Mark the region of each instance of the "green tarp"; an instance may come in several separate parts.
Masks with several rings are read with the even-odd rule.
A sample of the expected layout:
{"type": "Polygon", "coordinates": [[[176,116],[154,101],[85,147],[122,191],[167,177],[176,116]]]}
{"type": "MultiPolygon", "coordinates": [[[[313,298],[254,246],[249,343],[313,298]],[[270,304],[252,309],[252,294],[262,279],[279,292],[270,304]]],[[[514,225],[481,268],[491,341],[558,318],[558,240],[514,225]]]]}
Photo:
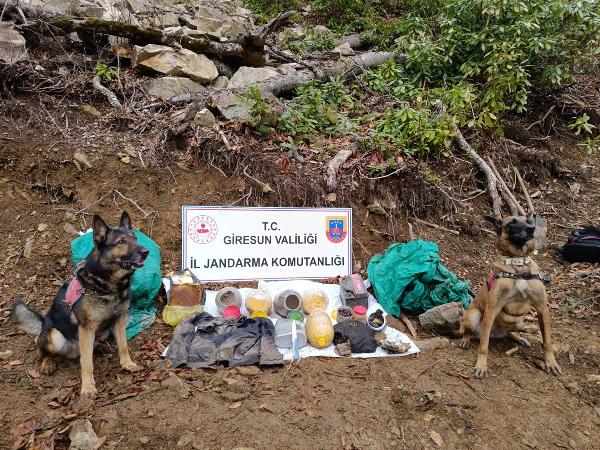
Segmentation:
{"type": "MultiPolygon", "coordinates": [[[[149,326],[154,322],[156,314],[156,307],[154,303],[162,284],[160,268],[161,268],[161,257],[158,245],[149,237],[138,230],[134,230],[135,234],[139,244],[150,251],[143,267],[135,270],[132,282],[131,292],[132,298],[128,314],[128,321],[126,331],[127,339],[130,339],[141,331],[149,326]]],[[[93,248],[93,233],[89,232],[74,239],[71,244],[72,257],[71,261],[73,266],[87,257],[93,248]]]]}
{"type": "Polygon", "coordinates": [[[386,312],[399,318],[401,311],[410,314],[420,314],[438,305],[451,302],[462,302],[466,308],[471,300],[468,282],[461,281],[440,262],[437,243],[420,240],[414,240],[406,243],[398,243],[390,245],[384,254],[378,254],[372,257],[367,267],[368,277],[374,289],[375,296],[386,312]]]}

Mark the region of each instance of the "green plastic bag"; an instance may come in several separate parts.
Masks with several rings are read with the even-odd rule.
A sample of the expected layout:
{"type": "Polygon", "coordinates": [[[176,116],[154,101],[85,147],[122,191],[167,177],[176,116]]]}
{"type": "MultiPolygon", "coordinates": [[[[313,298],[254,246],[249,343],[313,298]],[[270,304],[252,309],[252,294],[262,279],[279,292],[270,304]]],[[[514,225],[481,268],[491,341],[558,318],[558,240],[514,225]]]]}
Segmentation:
{"type": "Polygon", "coordinates": [[[414,240],[406,243],[398,243],[390,245],[384,254],[378,254],[372,257],[367,267],[368,277],[373,287],[377,300],[388,313],[399,318],[401,311],[411,314],[420,314],[438,305],[453,302],[462,302],[466,309],[472,298],[469,289],[469,282],[461,281],[455,274],[451,272],[440,262],[437,243],[420,240],[414,240]]]}
{"type": "MultiPolygon", "coordinates": [[[[138,230],[134,230],[138,243],[150,251],[143,267],[135,270],[132,281],[131,292],[132,298],[128,313],[128,320],[126,334],[128,340],[150,325],[155,321],[156,309],[154,302],[160,290],[162,284],[161,275],[161,257],[158,245],[149,237],[138,230]]],[[[71,244],[72,257],[71,261],[73,265],[86,258],[93,249],[93,233],[89,231],[73,240],[71,244]]]]}

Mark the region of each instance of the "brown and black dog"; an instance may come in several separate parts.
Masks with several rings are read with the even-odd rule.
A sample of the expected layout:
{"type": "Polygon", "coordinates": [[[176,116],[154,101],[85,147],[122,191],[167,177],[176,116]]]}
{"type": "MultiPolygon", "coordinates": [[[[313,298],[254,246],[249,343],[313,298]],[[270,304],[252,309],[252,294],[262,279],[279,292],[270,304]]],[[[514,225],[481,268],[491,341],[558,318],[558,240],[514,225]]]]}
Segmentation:
{"type": "Polygon", "coordinates": [[[23,330],[36,336],[36,341],[41,357],[40,373],[51,374],[56,369],[55,358],[60,357],[73,359],[80,358],[81,372],[81,396],[93,397],[97,394],[93,373],[93,350],[96,343],[106,338],[112,331],[117,342],[121,366],[130,372],[140,369],[130,358],[125,334],[130,294],[131,280],[135,269],[143,266],[149,251],[137,243],[128,213],[122,212],[119,228],[111,229],[98,214],[93,217],[93,232],[94,248],[85,260],[75,268],[75,276],[71,282],[63,285],[55,297],[48,312],[43,317],[21,301],[15,302],[12,309],[12,317],[23,330]]]}
{"type": "Polygon", "coordinates": [[[525,216],[509,216],[501,219],[487,218],[495,225],[498,235],[497,247],[506,258],[501,258],[494,263],[494,271],[487,284],[481,288],[465,313],[459,333],[463,338],[459,345],[463,348],[468,348],[472,335],[479,337],[480,341],[475,369],[475,376],[482,379],[488,375],[487,363],[489,338],[508,336],[523,345],[529,346],[529,342],[518,331],[530,331],[524,323],[525,316],[532,307],[536,309],[542,337],[546,371],[555,375],[562,373],[561,369],[554,356],[551,332],[551,318],[547,303],[548,298],[544,284],[539,274],[539,266],[528,256],[534,251],[534,234],[535,228],[533,214],[525,216]]]}

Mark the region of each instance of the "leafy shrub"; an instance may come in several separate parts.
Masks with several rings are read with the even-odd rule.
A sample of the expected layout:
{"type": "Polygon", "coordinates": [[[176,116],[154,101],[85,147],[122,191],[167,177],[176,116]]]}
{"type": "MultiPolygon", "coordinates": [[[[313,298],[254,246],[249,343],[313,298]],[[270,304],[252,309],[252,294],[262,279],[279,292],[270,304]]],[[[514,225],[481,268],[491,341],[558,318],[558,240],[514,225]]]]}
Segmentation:
{"type": "Polygon", "coordinates": [[[282,35],[281,46],[283,49],[291,51],[298,54],[305,54],[317,51],[330,51],[337,45],[338,39],[335,33],[330,30],[317,30],[313,27],[304,27],[305,38],[299,39],[292,33],[282,35]]]}
{"type": "Polygon", "coordinates": [[[283,11],[290,10],[296,10],[300,5],[299,0],[245,0],[244,3],[246,7],[259,16],[264,22],[283,11]]]}

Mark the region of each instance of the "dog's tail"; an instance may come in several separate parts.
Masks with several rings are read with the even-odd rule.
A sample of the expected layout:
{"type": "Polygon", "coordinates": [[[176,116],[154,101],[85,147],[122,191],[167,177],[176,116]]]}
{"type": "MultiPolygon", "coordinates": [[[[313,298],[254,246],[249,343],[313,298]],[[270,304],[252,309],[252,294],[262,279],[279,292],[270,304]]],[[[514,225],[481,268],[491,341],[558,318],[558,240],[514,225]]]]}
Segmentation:
{"type": "Polygon", "coordinates": [[[43,317],[37,312],[20,300],[18,300],[12,305],[11,312],[11,318],[16,322],[20,329],[31,335],[37,336],[42,332],[43,317]]]}

